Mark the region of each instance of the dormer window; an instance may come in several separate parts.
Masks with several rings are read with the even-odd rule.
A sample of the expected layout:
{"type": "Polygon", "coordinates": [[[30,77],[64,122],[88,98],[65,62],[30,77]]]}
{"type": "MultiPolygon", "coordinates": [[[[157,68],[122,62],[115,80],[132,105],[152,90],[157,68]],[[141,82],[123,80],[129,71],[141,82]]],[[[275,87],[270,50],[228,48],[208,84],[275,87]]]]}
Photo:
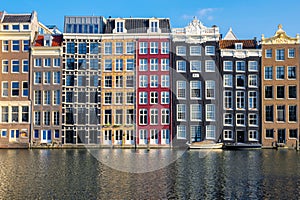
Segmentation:
{"type": "Polygon", "coordinates": [[[15,30],[19,30],[19,25],[17,23],[16,25],[12,25],[12,29],[15,30]]]}
{"type": "Polygon", "coordinates": [[[115,27],[113,31],[113,33],[127,33],[127,31],[125,27],[125,20],[120,18],[118,19],[116,19],[115,22],[115,27]]]}
{"type": "Polygon", "coordinates": [[[235,43],[235,49],[240,50],[238,49],[243,49],[243,43],[235,43]]]}
{"type": "Polygon", "coordinates": [[[117,22],[117,33],[123,33],[124,31],[124,22],[117,22]]]}
{"type": "Polygon", "coordinates": [[[154,33],[158,32],[158,29],[159,25],[158,21],[151,21],[150,26],[150,28],[151,32],[155,32],[154,33]]]}
{"type": "Polygon", "coordinates": [[[51,35],[45,35],[44,38],[44,46],[49,46],[47,47],[52,46],[52,39],[51,35]]]}
{"type": "Polygon", "coordinates": [[[9,30],[9,25],[3,25],[3,30],[9,30]]]}
{"type": "Polygon", "coordinates": [[[29,25],[28,24],[24,24],[23,26],[23,30],[29,30],[29,25]]]}

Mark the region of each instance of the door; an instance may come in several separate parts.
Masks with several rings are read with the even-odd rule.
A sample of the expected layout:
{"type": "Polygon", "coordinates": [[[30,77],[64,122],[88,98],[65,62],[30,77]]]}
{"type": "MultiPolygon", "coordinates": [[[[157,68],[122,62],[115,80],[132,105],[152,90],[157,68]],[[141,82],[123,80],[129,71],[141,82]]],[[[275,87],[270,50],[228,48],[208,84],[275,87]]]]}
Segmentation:
{"type": "Polygon", "coordinates": [[[106,145],[111,145],[112,143],[112,130],[105,130],[104,133],[103,138],[104,136],[103,140],[103,144],[106,145]]]}
{"type": "Polygon", "coordinates": [[[150,137],[151,135],[150,140],[150,144],[158,144],[158,139],[159,131],[157,130],[151,130],[150,133],[151,133],[150,137]]]}
{"type": "Polygon", "coordinates": [[[10,130],[10,136],[9,141],[11,142],[15,142],[19,140],[19,130],[10,130]]]}
{"type": "Polygon", "coordinates": [[[116,130],[115,133],[115,139],[114,144],[117,145],[122,145],[122,143],[123,131],[121,130],[116,130]]]}
{"type": "Polygon", "coordinates": [[[51,130],[42,130],[42,134],[41,143],[51,143],[52,139],[51,141],[51,130]]]}
{"type": "Polygon", "coordinates": [[[169,141],[170,135],[170,131],[168,130],[162,130],[161,135],[161,144],[169,144],[170,142],[169,141]]]}
{"type": "Polygon", "coordinates": [[[126,144],[131,145],[135,144],[134,143],[134,131],[132,130],[127,130],[126,137],[126,144]]]}
{"type": "Polygon", "coordinates": [[[286,136],[285,129],[278,129],[278,143],[285,144],[286,140],[286,138],[285,140],[286,136]]]}
{"type": "Polygon", "coordinates": [[[139,133],[139,144],[143,145],[147,144],[147,140],[148,136],[147,130],[140,130],[139,133]]]}
{"type": "Polygon", "coordinates": [[[237,131],[237,142],[240,143],[244,143],[245,141],[245,131],[237,131]]]}

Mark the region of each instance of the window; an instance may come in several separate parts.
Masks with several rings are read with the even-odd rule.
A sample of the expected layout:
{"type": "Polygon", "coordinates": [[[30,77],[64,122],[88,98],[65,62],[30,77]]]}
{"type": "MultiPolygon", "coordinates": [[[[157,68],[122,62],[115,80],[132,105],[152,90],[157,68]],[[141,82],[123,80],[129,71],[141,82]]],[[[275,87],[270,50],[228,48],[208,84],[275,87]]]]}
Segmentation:
{"type": "Polygon", "coordinates": [[[150,124],[153,125],[157,125],[158,123],[158,109],[150,109],[150,124]]]}
{"type": "Polygon", "coordinates": [[[11,115],[12,119],[12,122],[19,122],[19,107],[17,106],[13,106],[11,107],[12,109],[12,117],[11,115]]]}
{"type": "Polygon", "coordinates": [[[245,92],[243,91],[237,91],[236,94],[236,108],[239,109],[245,109],[245,92]]]}
{"type": "Polygon", "coordinates": [[[277,86],[277,98],[282,99],[286,98],[285,97],[285,86],[277,86]]]}
{"type": "Polygon", "coordinates": [[[112,53],[112,42],[105,42],[104,45],[104,54],[107,55],[111,55],[112,53]]]}
{"type": "Polygon", "coordinates": [[[170,124],[170,110],[168,109],[162,109],[161,112],[161,123],[162,125],[166,125],[170,124]]]}
{"type": "Polygon", "coordinates": [[[42,94],[40,90],[36,90],[35,92],[34,90],[34,104],[37,105],[41,105],[41,98],[42,94]]]}
{"type": "Polygon", "coordinates": [[[180,56],[185,56],[186,54],[186,47],[184,46],[177,46],[176,49],[176,54],[180,56]]]}
{"type": "Polygon", "coordinates": [[[12,73],[18,73],[20,68],[19,61],[20,60],[12,60],[12,73]]]}
{"type": "Polygon", "coordinates": [[[1,114],[2,119],[1,122],[8,122],[9,110],[8,106],[3,106],[1,107],[2,111],[2,116],[1,114]]]}
{"type": "Polygon", "coordinates": [[[127,59],[126,62],[126,70],[129,71],[133,71],[134,69],[134,60],[132,59],[127,59]]]}
{"type": "Polygon", "coordinates": [[[161,87],[168,88],[170,85],[169,75],[162,75],[161,78],[161,87]]]}
{"type": "Polygon", "coordinates": [[[211,60],[206,60],[205,65],[205,71],[208,72],[215,72],[215,61],[211,60]]]}
{"type": "Polygon", "coordinates": [[[186,139],[186,126],[182,125],[178,125],[177,128],[177,139],[186,139]]]}
{"type": "Polygon", "coordinates": [[[279,80],[283,80],[285,78],[284,71],[284,67],[282,66],[277,66],[276,69],[276,79],[279,80]]]}
{"type": "Polygon", "coordinates": [[[272,58],[272,49],[267,49],[266,48],[265,53],[266,58],[272,58]]]}
{"type": "Polygon", "coordinates": [[[274,138],[274,129],[266,129],[266,138],[274,138]]]}
{"type": "Polygon", "coordinates": [[[134,115],[134,110],[133,109],[129,109],[127,110],[126,111],[126,123],[127,125],[131,125],[134,124],[134,118],[135,120],[134,115]]]}
{"type": "Polygon", "coordinates": [[[142,54],[147,54],[148,52],[148,43],[146,42],[140,42],[139,45],[139,53],[142,54]]]}
{"type": "Polygon", "coordinates": [[[150,92],[150,104],[158,104],[158,92],[150,92]]]}
{"type": "Polygon", "coordinates": [[[139,62],[139,71],[147,71],[148,69],[148,63],[147,59],[140,59],[139,62]]]}
{"type": "Polygon", "coordinates": [[[169,45],[170,47],[169,43],[170,42],[161,42],[161,54],[169,54],[169,45]]]}
{"type": "Polygon", "coordinates": [[[148,76],[144,75],[140,75],[139,78],[139,87],[146,88],[148,87],[148,76]]]}
{"type": "Polygon", "coordinates": [[[147,125],[148,123],[148,113],[147,109],[140,109],[139,112],[139,124],[142,125],[147,125]]]}
{"type": "Polygon", "coordinates": [[[158,25],[159,27],[158,23],[160,22],[156,21],[151,21],[150,26],[151,24],[151,32],[158,32],[158,25]]]}
{"type": "Polygon", "coordinates": [[[258,115],[256,114],[251,113],[251,115],[250,113],[248,117],[249,121],[249,125],[252,126],[258,126],[258,115]]]}
{"type": "Polygon", "coordinates": [[[202,95],[201,94],[201,81],[191,81],[190,84],[190,91],[191,99],[201,99],[202,95]]]}
{"type": "Polygon", "coordinates": [[[98,43],[90,43],[90,54],[98,54],[99,52],[98,47],[98,43]]]}
{"type": "Polygon", "coordinates": [[[251,75],[247,76],[249,77],[249,87],[258,87],[258,79],[257,75],[251,75]]]}
{"type": "Polygon", "coordinates": [[[215,139],[215,135],[216,129],[215,125],[207,125],[206,128],[206,139],[215,139]]]}
{"type": "Polygon", "coordinates": [[[161,92],[161,104],[169,104],[170,102],[170,96],[169,92],[161,92]]]}
{"type": "Polygon", "coordinates": [[[90,62],[90,69],[93,70],[98,70],[98,59],[91,59],[90,62]]]}
{"type": "Polygon", "coordinates": [[[75,43],[73,42],[68,42],[67,45],[67,53],[70,54],[75,54],[75,43]]]}
{"type": "Polygon", "coordinates": [[[245,86],[246,81],[245,80],[245,76],[243,75],[236,75],[236,87],[240,87],[244,88],[245,86]]]}
{"type": "Polygon", "coordinates": [[[215,46],[206,46],[205,49],[205,55],[215,55],[215,46]]]}
{"type": "Polygon", "coordinates": [[[273,78],[273,67],[271,66],[267,67],[265,67],[265,77],[264,75],[265,79],[266,80],[272,80],[273,78]]]}
{"type": "Polygon", "coordinates": [[[53,84],[60,84],[60,76],[61,78],[60,72],[53,72],[53,84]]]}
{"type": "Polygon", "coordinates": [[[139,92],[139,104],[147,104],[148,102],[148,93],[146,92],[139,92]]]}
{"type": "Polygon", "coordinates": [[[9,30],[9,25],[3,25],[3,30],[9,30]]]}
{"type": "Polygon", "coordinates": [[[121,42],[116,42],[115,47],[115,53],[119,55],[123,54],[123,43],[121,42]]]}
{"type": "Polygon", "coordinates": [[[193,72],[201,72],[201,61],[199,60],[193,60],[191,61],[190,62],[190,71],[193,72]]]}
{"type": "Polygon", "coordinates": [[[252,130],[250,130],[249,133],[249,140],[253,140],[257,141],[258,139],[258,131],[252,130]]]}
{"type": "Polygon", "coordinates": [[[12,86],[11,84],[12,89],[11,87],[12,92],[12,96],[15,97],[19,96],[19,92],[20,88],[19,86],[19,82],[11,82],[12,86]]]}
{"type": "Polygon", "coordinates": [[[54,130],[54,136],[57,140],[60,136],[59,137],[60,133],[59,130],[54,130]]]}
{"type": "Polygon", "coordinates": [[[29,40],[23,40],[23,51],[26,52],[29,50],[29,40]]]}
{"type": "Polygon", "coordinates": [[[123,93],[121,92],[116,92],[115,95],[115,103],[120,105],[123,104],[123,93]]]}
{"type": "Polygon", "coordinates": [[[201,46],[191,46],[190,49],[190,55],[193,56],[201,56],[201,46]]]}
{"type": "Polygon", "coordinates": [[[74,75],[67,75],[66,78],[66,86],[74,86],[74,75]]]}
{"type": "Polygon", "coordinates": [[[265,98],[273,98],[273,86],[265,86],[265,98]]]}
{"type": "Polygon", "coordinates": [[[107,125],[111,125],[112,123],[112,110],[104,110],[104,124],[107,125]]]}
{"type": "Polygon", "coordinates": [[[126,76],[126,88],[133,88],[134,86],[134,77],[132,76],[126,76]]]}
{"type": "Polygon", "coordinates": [[[116,76],[115,79],[116,77],[115,87],[118,88],[123,88],[123,76],[116,76]]]}
{"type": "Polygon", "coordinates": [[[117,26],[116,27],[116,32],[119,33],[123,33],[124,29],[124,22],[116,22],[117,26]]]}
{"type": "Polygon", "coordinates": [[[66,102],[69,103],[73,103],[74,93],[72,92],[66,92],[66,102]]]}
{"type": "Polygon", "coordinates": [[[156,75],[151,75],[150,78],[150,86],[151,88],[158,87],[158,76],[156,75]]]}
{"type": "Polygon", "coordinates": [[[257,104],[258,100],[258,96],[256,91],[251,91],[249,92],[248,101],[249,105],[249,109],[258,109],[257,104]]]}
{"type": "Polygon", "coordinates": [[[224,82],[224,87],[233,87],[233,76],[230,74],[224,74],[223,78],[224,82]]]}
{"type": "Polygon", "coordinates": [[[201,126],[197,125],[192,125],[194,126],[191,126],[190,130],[192,141],[192,142],[196,142],[201,141],[201,136],[202,138],[201,134],[202,136],[201,126]]]}
{"type": "Polygon", "coordinates": [[[225,113],[224,116],[224,125],[228,126],[232,126],[233,124],[233,115],[229,113],[225,113]]]}
{"type": "Polygon", "coordinates": [[[295,105],[289,105],[289,122],[296,122],[297,120],[297,106],[295,105]]]}
{"type": "Polygon", "coordinates": [[[240,114],[236,114],[236,122],[237,126],[245,126],[245,114],[239,113],[240,114]]]}
{"type": "Polygon", "coordinates": [[[12,51],[19,51],[20,49],[20,41],[18,40],[12,40],[12,51]]]}
{"type": "Polygon", "coordinates": [[[87,52],[87,48],[86,43],[79,43],[78,46],[78,54],[86,54],[87,52]]]}
{"type": "Polygon", "coordinates": [[[285,50],[283,49],[277,49],[276,52],[276,59],[277,61],[281,61],[285,60],[285,50]]]}
{"type": "Polygon", "coordinates": [[[288,79],[294,79],[292,80],[296,79],[296,67],[294,66],[288,66],[288,79]]]}
{"type": "Polygon", "coordinates": [[[215,121],[215,105],[213,104],[207,104],[206,107],[206,121],[215,121]]]}
{"type": "Polygon", "coordinates": [[[298,129],[290,129],[289,132],[289,138],[298,138],[298,129]]]}
{"type": "Polygon", "coordinates": [[[191,104],[190,107],[190,113],[191,121],[201,121],[202,119],[202,105],[200,104],[191,104]]]}
{"type": "Polygon", "coordinates": [[[243,61],[236,61],[236,71],[241,72],[245,72],[245,62],[243,61]]]}
{"type": "Polygon", "coordinates": [[[41,112],[39,111],[35,111],[34,114],[34,125],[38,126],[41,125],[41,112]]]}
{"type": "Polygon", "coordinates": [[[186,97],[186,82],[184,81],[177,81],[177,98],[180,99],[185,99],[186,97]]]}
{"type": "Polygon", "coordinates": [[[106,92],[104,95],[104,104],[107,105],[112,104],[112,92],[106,92]]]}
{"type": "Polygon", "coordinates": [[[288,49],[288,58],[294,58],[295,56],[295,49],[288,49]]]}
{"type": "Polygon", "coordinates": [[[2,97],[8,97],[8,82],[6,81],[2,81],[2,97]]]}
{"type": "Polygon", "coordinates": [[[104,62],[104,71],[112,71],[112,59],[106,59],[104,62]]]}
{"type": "Polygon", "coordinates": [[[3,40],[2,43],[2,51],[4,52],[8,52],[9,48],[9,41],[7,40],[3,40]]]}
{"type": "Polygon", "coordinates": [[[19,24],[13,24],[12,26],[12,30],[20,30],[20,28],[19,24]]]}
{"type": "Polygon", "coordinates": [[[205,88],[206,86],[206,99],[215,99],[215,81],[209,80],[210,81],[206,81],[205,88]]]}
{"type": "Polygon", "coordinates": [[[150,54],[158,54],[158,42],[150,42],[150,54]]]}
{"type": "Polygon", "coordinates": [[[161,59],[161,71],[169,71],[169,67],[170,63],[169,59],[161,59]]]}
{"type": "Polygon", "coordinates": [[[55,126],[59,126],[60,122],[59,121],[59,115],[60,117],[59,111],[54,111],[53,114],[53,125],[55,126]]]}
{"type": "Polygon", "coordinates": [[[224,91],[224,109],[233,109],[233,95],[232,93],[234,92],[230,91],[224,91]]]}
{"type": "Polygon", "coordinates": [[[105,76],[104,81],[104,87],[109,88],[113,87],[112,86],[112,76],[105,76]]]}
{"type": "Polygon", "coordinates": [[[223,63],[224,67],[224,71],[232,71],[233,69],[233,65],[232,61],[224,61],[223,63]]]}
{"type": "Polygon", "coordinates": [[[24,97],[28,97],[29,93],[28,82],[22,82],[22,96],[24,97]]]}
{"type": "Polygon", "coordinates": [[[2,73],[8,73],[8,72],[9,68],[8,70],[9,65],[9,61],[7,60],[2,60],[2,73]]]}
{"type": "Polygon", "coordinates": [[[118,71],[123,71],[123,59],[116,59],[115,64],[115,70],[118,71]]]}
{"type": "Polygon", "coordinates": [[[268,122],[273,122],[274,120],[274,111],[273,106],[267,106],[265,107],[265,111],[266,119],[264,119],[268,122]]]}
{"type": "Polygon", "coordinates": [[[133,92],[127,92],[126,95],[126,104],[134,104],[135,100],[135,97],[134,99],[135,95],[133,92]]]}
{"type": "Polygon", "coordinates": [[[158,71],[158,59],[150,59],[150,70],[153,71],[158,71]]]}
{"type": "Polygon", "coordinates": [[[67,60],[67,64],[66,69],[69,70],[74,70],[75,66],[75,62],[74,58],[68,58],[67,60]]]}
{"type": "Polygon", "coordinates": [[[23,60],[22,65],[22,71],[23,73],[27,73],[29,69],[29,64],[28,60],[23,60]]]}
{"type": "Polygon", "coordinates": [[[277,121],[281,122],[285,122],[285,106],[283,105],[277,105],[277,121]]]}
{"type": "Polygon", "coordinates": [[[289,88],[289,94],[288,94],[290,99],[296,99],[297,97],[297,86],[288,86],[289,88]]]}
{"type": "Polygon", "coordinates": [[[49,126],[50,124],[50,111],[44,111],[43,114],[43,119],[44,125],[49,126]]]}
{"type": "Polygon", "coordinates": [[[148,136],[148,131],[146,130],[142,130],[144,129],[140,130],[139,131],[140,138],[138,139],[143,140],[147,140],[148,136]]]}
{"type": "Polygon", "coordinates": [[[176,65],[177,63],[177,72],[186,72],[186,61],[182,60],[178,60],[180,61],[177,61],[176,65]]]}
{"type": "Polygon", "coordinates": [[[224,138],[224,140],[233,140],[233,131],[231,130],[224,130],[223,134],[224,138]]]}
{"type": "Polygon", "coordinates": [[[46,105],[50,105],[51,103],[51,95],[50,97],[51,94],[49,90],[47,91],[43,91],[44,98],[43,99],[43,104],[46,105]]]}
{"type": "Polygon", "coordinates": [[[51,82],[51,72],[44,72],[43,76],[45,77],[43,77],[44,79],[43,83],[46,84],[50,84],[51,82]]]}
{"type": "Polygon", "coordinates": [[[243,49],[243,43],[235,43],[235,48],[236,50],[240,50],[243,49]]]}
{"type": "Polygon", "coordinates": [[[56,105],[60,105],[60,90],[57,90],[53,91],[53,104],[56,105]]]}
{"type": "Polygon", "coordinates": [[[126,53],[129,54],[133,54],[134,53],[134,49],[135,47],[134,42],[127,42],[126,45],[126,53]]]}
{"type": "Polygon", "coordinates": [[[186,105],[184,104],[177,104],[177,120],[180,121],[185,121],[186,119],[186,105]]]}
{"type": "Polygon", "coordinates": [[[249,71],[258,71],[258,62],[256,61],[249,61],[248,66],[249,64],[248,69],[249,67],[249,71]]]}

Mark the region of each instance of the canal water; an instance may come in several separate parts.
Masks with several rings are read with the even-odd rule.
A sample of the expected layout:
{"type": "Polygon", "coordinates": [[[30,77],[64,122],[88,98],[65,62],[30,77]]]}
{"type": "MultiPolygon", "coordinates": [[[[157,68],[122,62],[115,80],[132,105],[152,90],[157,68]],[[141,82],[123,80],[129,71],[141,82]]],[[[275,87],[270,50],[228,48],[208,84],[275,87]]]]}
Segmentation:
{"type": "MultiPolygon", "coordinates": [[[[0,150],[0,199],[300,199],[300,152],[285,150],[220,151],[209,151],[205,152],[193,151],[183,152],[179,158],[165,166],[157,166],[158,170],[141,173],[133,173],[116,170],[116,164],[108,164],[102,161],[111,160],[109,154],[118,154],[118,150],[95,150],[91,153],[87,150],[0,150]],[[104,160],[98,158],[102,156],[104,160]]],[[[122,150],[122,162],[129,162],[133,166],[140,162],[144,162],[145,169],[149,163],[131,158],[132,153],[148,155],[142,149],[139,153],[132,150],[122,150]]],[[[168,155],[172,150],[150,150],[148,156],[159,155],[168,155]]]]}

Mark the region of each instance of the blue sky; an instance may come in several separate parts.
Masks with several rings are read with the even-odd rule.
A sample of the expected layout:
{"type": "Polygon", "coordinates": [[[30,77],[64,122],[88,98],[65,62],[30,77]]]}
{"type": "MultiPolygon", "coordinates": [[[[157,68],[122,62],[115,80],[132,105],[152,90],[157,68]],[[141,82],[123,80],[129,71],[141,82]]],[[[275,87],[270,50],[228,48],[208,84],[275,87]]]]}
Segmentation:
{"type": "Polygon", "coordinates": [[[231,26],[239,39],[244,39],[256,37],[261,38],[261,34],[265,34],[266,38],[272,36],[275,32],[279,23],[283,24],[283,29],[286,30],[287,34],[294,37],[298,33],[300,33],[300,1],[296,0],[286,0],[280,2],[276,0],[254,0],[250,1],[242,0],[171,0],[114,0],[112,1],[92,0],[2,0],[0,10],[4,10],[10,13],[29,13],[33,10],[37,11],[39,19],[43,24],[55,24],[62,29],[63,25],[64,16],[69,15],[80,15],[89,16],[91,15],[109,17],[109,16],[116,17],[166,17],[171,19],[171,25],[173,28],[178,27],[184,27],[192,20],[193,16],[197,16],[206,26],[216,25],[220,27],[221,34],[225,35],[231,26]]]}

